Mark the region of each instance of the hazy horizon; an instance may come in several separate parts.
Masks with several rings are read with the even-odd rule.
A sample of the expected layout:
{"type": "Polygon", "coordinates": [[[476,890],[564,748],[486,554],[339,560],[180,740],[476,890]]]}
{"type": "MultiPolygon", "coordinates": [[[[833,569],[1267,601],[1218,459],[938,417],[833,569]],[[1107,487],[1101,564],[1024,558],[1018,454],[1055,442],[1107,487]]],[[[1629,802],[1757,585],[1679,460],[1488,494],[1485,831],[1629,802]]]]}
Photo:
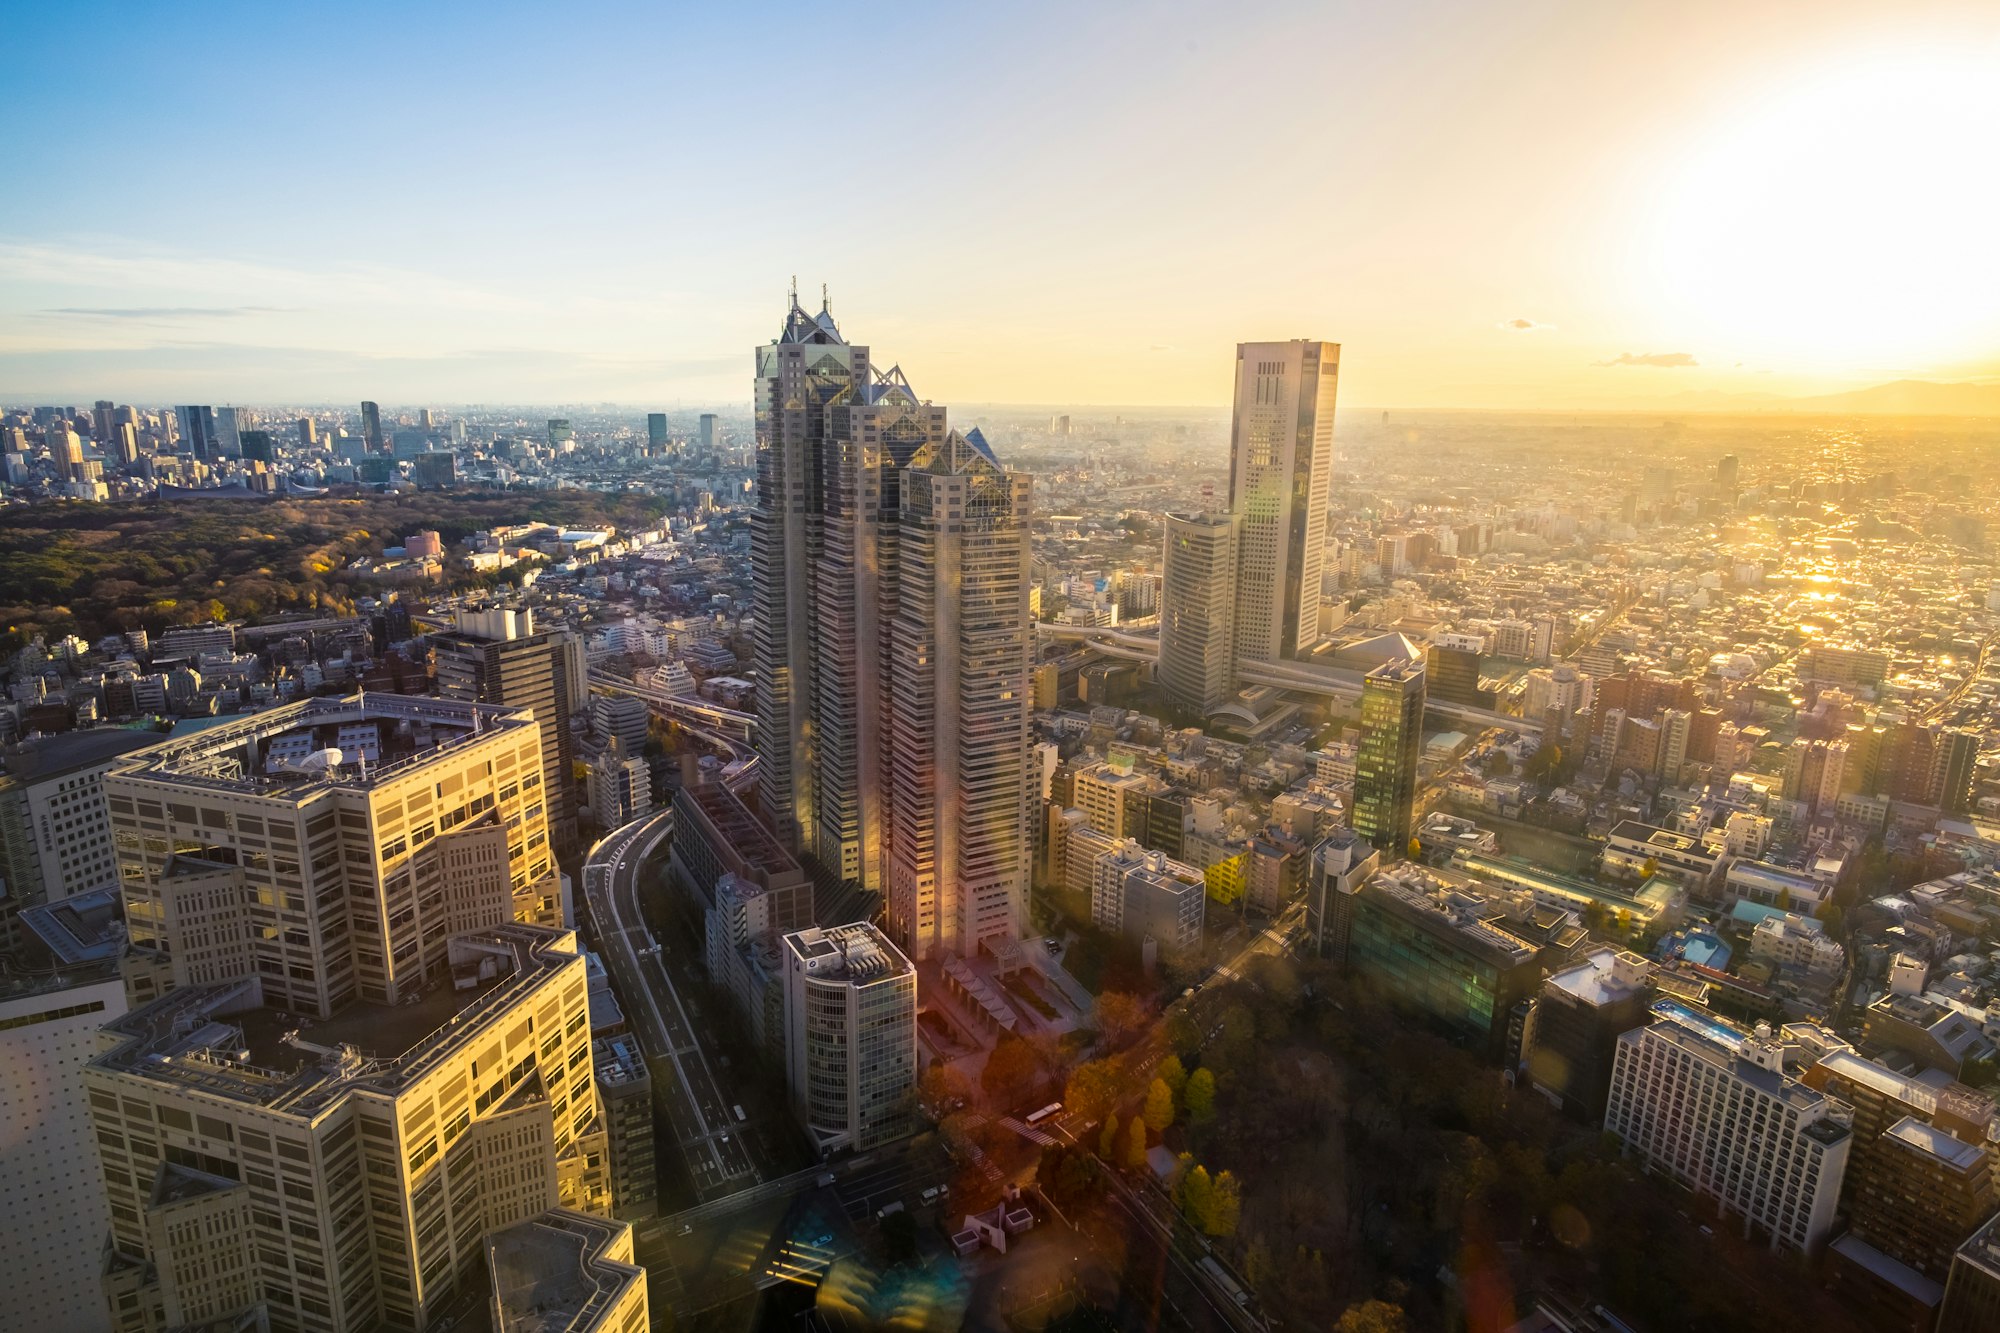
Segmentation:
{"type": "Polygon", "coordinates": [[[1233,343],[1299,335],[1343,343],[1342,398],[1360,407],[1673,410],[1683,394],[1817,396],[1903,379],[1978,381],[2000,372],[2000,262],[1978,230],[2000,209],[2000,182],[1973,168],[2000,113],[2000,12],[1980,3],[1691,5],[1664,12],[1554,0],[1529,12],[1457,5],[1277,7],[1251,23],[1197,6],[880,11],[866,24],[827,14],[636,7],[554,17],[533,8],[153,11],[98,6],[16,7],[9,42],[19,68],[104,70],[85,96],[17,97],[1,115],[0,160],[14,180],[57,183],[0,202],[0,395],[136,401],[741,401],[753,348],[777,332],[791,281],[814,310],[824,281],[843,329],[937,400],[1209,406],[1228,400],[1233,343]]]}

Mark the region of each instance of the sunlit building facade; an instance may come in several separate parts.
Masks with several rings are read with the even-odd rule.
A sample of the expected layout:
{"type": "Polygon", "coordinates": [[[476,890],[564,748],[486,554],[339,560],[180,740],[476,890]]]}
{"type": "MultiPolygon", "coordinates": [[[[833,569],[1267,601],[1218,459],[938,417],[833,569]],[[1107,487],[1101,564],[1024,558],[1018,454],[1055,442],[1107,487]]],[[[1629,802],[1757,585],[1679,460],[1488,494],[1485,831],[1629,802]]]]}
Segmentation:
{"type": "Polygon", "coordinates": [[[1334,451],[1333,432],[1340,345],[1306,340],[1238,344],[1231,440],[1231,511],[1238,523],[1234,636],[1237,660],[1270,661],[1307,655],[1319,640],[1319,609],[1334,451]]]}

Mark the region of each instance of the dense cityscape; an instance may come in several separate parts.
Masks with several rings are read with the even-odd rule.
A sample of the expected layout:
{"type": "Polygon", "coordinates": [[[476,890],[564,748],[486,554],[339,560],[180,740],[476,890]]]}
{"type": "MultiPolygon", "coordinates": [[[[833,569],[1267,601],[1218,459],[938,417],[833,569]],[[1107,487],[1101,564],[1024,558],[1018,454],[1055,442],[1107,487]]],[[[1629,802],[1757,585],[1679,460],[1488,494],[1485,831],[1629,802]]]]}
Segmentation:
{"type": "Polygon", "coordinates": [[[267,535],[270,565],[316,562],[310,604],[274,605],[246,571],[193,598],[101,595],[103,568],[10,613],[4,831],[8,1123],[10,1296],[51,1328],[724,1328],[810,1318],[829,1326],[1755,1328],[1804,1308],[1829,1328],[1987,1328],[2000,1297],[1996,1206],[2000,792],[1989,656],[2000,600],[1984,517],[2000,494],[1980,423],[1387,414],[1334,427],[1341,347],[1309,340],[1239,345],[1232,413],[955,413],[797,294],[754,361],[754,414],[38,405],[5,416],[9,584],[79,572],[102,520],[165,509],[267,535]],[[328,555],[310,506],[445,517],[328,555]],[[621,521],[536,518],[594,493],[621,521]]]}
{"type": "Polygon", "coordinates": [[[2000,251],[1999,8],[1979,0],[1696,0],[1670,9],[1583,0],[939,5],[124,5],[5,5],[3,45],[22,91],[1,105],[0,462],[0,1333],[2000,1333],[2000,251]]]}

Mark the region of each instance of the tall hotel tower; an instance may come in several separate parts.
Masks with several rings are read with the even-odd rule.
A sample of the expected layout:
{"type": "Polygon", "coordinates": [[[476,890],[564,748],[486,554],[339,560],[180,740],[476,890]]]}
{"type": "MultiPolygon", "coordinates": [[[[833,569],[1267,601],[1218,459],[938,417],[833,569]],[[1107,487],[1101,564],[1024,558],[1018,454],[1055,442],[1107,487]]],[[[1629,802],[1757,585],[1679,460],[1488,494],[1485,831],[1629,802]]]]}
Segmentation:
{"type": "Polygon", "coordinates": [[[1339,344],[1295,340],[1239,344],[1232,430],[1231,510],[1238,520],[1235,640],[1238,660],[1271,661],[1308,655],[1318,640],[1319,606],[1333,457],[1333,431],[1339,355],[1339,344]]]}
{"type": "Polygon", "coordinates": [[[982,439],[949,431],[944,408],[920,401],[899,369],[874,370],[867,347],[846,342],[827,308],[810,316],[793,297],[781,335],[756,351],[757,501],[752,516],[759,748],[764,812],[782,839],[815,861],[823,879],[887,894],[894,941],[915,958],[1020,936],[1028,878],[1027,675],[1033,640],[1027,607],[1030,479],[1003,471],[982,439]]]}

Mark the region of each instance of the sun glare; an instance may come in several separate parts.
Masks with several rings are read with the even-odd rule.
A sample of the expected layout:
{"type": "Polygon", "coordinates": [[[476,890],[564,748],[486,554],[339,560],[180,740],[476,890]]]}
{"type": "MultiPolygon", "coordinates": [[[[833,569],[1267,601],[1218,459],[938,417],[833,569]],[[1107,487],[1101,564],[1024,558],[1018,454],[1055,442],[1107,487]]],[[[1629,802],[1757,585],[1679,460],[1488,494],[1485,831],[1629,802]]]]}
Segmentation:
{"type": "Polygon", "coordinates": [[[1869,57],[1784,86],[1717,124],[1669,187],[1656,238],[1662,302],[1685,334],[1761,367],[1831,371],[1865,368],[1919,371],[2000,349],[2000,248],[1993,239],[2000,216],[2000,176],[1991,167],[2000,130],[2000,51],[1869,57]]]}

